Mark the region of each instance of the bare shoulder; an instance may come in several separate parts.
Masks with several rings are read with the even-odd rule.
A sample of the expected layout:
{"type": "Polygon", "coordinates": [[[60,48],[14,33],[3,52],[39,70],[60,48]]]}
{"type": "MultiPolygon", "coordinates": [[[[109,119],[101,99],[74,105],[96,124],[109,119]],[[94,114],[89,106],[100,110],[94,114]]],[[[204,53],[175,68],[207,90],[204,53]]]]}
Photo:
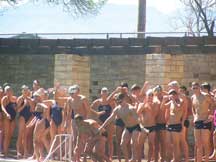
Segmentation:
{"type": "Polygon", "coordinates": [[[84,101],[88,99],[83,95],[79,95],[80,99],[80,100],[84,101]]]}
{"type": "Polygon", "coordinates": [[[129,109],[134,110],[136,110],[135,106],[129,104],[129,109]]]}
{"type": "Polygon", "coordinates": [[[95,99],[97,100],[94,100],[92,104],[94,105],[97,104],[98,104],[102,101],[99,99],[95,99]]]}
{"type": "Polygon", "coordinates": [[[87,120],[83,120],[91,125],[96,124],[94,123],[98,123],[94,120],[92,119],[85,119],[87,120]]]}
{"type": "Polygon", "coordinates": [[[195,96],[195,94],[191,96],[191,100],[193,100],[195,96]]]}
{"type": "Polygon", "coordinates": [[[7,96],[3,96],[2,99],[2,101],[7,101],[8,99],[8,97],[7,96]]]}

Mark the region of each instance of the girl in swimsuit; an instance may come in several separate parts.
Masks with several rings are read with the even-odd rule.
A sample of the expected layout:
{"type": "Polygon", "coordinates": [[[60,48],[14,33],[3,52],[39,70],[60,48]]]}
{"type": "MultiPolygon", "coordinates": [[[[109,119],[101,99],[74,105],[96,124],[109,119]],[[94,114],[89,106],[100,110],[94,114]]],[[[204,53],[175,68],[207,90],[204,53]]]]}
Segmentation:
{"type": "MultiPolygon", "coordinates": [[[[113,100],[109,99],[108,98],[108,89],[105,87],[104,86],[101,90],[100,95],[102,96],[99,99],[95,100],[91,106],[91,108],[99,112],[105,112],[99,116],[99,123],[102,124],[103,124],[106,119],[111,115],[114,106],[113,100]]],[[[114,126],[115,125],[111,124],[105,128],[108,134],[107,140],[108,144],[108,149],[109,159],[112,160],[113,150],[113,137],[112,139],[114,132],[114,126]]]]}
{"type": "Polygon", "coordinates": [[[13,96],[13,92],[10,86],[6,86],[4,91],[6,95],[2,98],[1,103],[2,109],[4,113],[4,121],[3,125],[4,127],[4,135],[3,150],[4,156],[7,156],[8,154],[8,149],[10,144],[11,138],[13,134],[15,127],[16,108],[16,98],[17,97],[13,96]]]}
{"type": "Polygon", "coordinates": [[[24,85],[23,85],[21,89],[22,89],[22,94],[17,100],[17,110],[19,113],[18,128],[19,126],[18,134],[17,145],[16,143],[17,151],[17,157],[18,159],[22,157],[23,153],[27,151],[28,150],[23,150],[27,148],[26,146],[27,144],[26,131],[26,127],[28,124],[30,120],[31,122],[32,116],[32,112],[31,108],[32,102],[30,97],[28,96],[30,91],[28,87],[24,85]]]}

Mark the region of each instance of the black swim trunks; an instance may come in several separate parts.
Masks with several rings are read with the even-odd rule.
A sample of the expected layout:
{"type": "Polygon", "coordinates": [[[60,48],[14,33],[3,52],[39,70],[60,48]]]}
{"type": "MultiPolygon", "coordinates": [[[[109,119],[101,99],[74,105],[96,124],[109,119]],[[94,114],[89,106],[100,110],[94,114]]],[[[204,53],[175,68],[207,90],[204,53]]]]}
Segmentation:
{"type": "Polygon", "coordinates": [[[190,124],[190,122],[187,118],[184,122],[184,126],[187,128],[189,128],[190,124]]]}
{"type": "Polygon", "coordinates": [[[166,124],[164,123],[157,123],[156,125],[157,129],[156,127],[157,131],[166,130],[166,124]]]}
{"type": "Polygon", "coordinates": [[[125,125],[122,119],[118,118],[117,120],[116,118],[115,125],[123,128],[125,127],[125,125]]]}
{"type": "Polygon", "coordinates": [[[150,133],[154,131],[157,131],[157,126],[153,126],[149,127],[143,127],[149,131],[149,133],[150,133]]]}
{"type": "Polygon", "coordinates": [[[206,123],[205,124],[203,120],[198,120],[200,121],[196,121],[195,124],[195,129],[207,129],[211,130],[212,126],[212,123],[210,122],[206,123]]]}
{"type": "Polygon", "coordinates": [[[126,128],[129,132],[130,133],[134,132],[132,131],[137,131],[141,132],[141,129],[139,124],[136,125],[131,127],[126,127],[126,128]]]}
{"type": "Polygon", "coordinates": [[[167,130],[171,132],[181,132],[182,128],[182,124],[170,124],[169,126],[168,124],[167,130]]]}

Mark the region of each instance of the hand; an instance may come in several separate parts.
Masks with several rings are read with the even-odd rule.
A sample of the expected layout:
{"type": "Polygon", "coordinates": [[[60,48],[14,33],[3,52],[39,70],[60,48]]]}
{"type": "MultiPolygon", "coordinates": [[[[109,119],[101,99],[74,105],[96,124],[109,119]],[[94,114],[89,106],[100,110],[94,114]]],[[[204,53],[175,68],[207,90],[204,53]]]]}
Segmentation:
{"type": "Polygon", "coordinates": [[[10,114],[7,113],[6,116],[10,121],[11,119],[11,118],[10,114]]]}
{"type": "Polygon", "coordinates": [[[121,92],[122,91],[122,87],[120,86],[116,88],[116,92],[121,92]]]}
{"type": "Polygon", "coordinates": [[[100,116],[106,113],[106,111],[99,111],[101,112],[97,112],[98,116],[100,116]]]}
{"type": "Polygon", "coordinates": [[[167,103],[170,99],[169,96],[164,96],[162,101],[163,103],[167,103]]]}
{"type": "Polygon", "coordinates": [[[149,130],[143,127],[141,127],[141,132],[143,132],[148,134],[149,132],[149,130]]]}
{"type": "Polygon", "coordinates": [[[28,102],[27,99],[24,99],[24,107],[27,106],[28,102]]]}
{"type": "Polygon", "coordinates": [[[149,82],[147,81],[145,81],[143,87],[147,87],[145,88],[149,87],[149,82]]]}

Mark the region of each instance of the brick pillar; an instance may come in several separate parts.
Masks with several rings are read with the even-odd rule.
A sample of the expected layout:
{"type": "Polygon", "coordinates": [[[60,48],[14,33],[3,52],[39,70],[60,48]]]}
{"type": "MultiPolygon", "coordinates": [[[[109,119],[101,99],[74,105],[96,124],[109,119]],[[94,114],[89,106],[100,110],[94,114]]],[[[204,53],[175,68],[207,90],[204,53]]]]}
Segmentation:
{"type": "Polygon", "coordinates": [[[63,86],[68,87],[73,84],[77,84],[80,86],[81,90],[81,94],[85,95],[88,99],[89,98],[90,80],[90,72],[89,61],[89,57],[85,56],[72,55],[66,54],[57,54],[56,56],[55,54],[55,59],[54,78],[54,82],[60,82],[63,86]]]}

